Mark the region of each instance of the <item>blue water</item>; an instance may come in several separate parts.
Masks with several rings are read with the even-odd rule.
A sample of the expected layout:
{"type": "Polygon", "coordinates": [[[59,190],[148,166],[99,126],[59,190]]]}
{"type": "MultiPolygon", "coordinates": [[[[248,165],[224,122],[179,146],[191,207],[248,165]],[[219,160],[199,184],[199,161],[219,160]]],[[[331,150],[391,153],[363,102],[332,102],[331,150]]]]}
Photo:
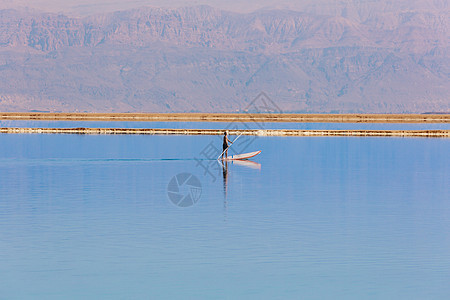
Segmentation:
{"type": "Polygon", "coordinates": [[[450,123],[415,123],[411,124],[407,123],[314,123],[256,122],[250,122],[246,123],[238,122],[112,122],[90,121],[23,121],[14,120],[10,121],[0,121],[0,127],[10,127],[51,128],[75,128],[79,127],[92,128],[169,128],[212,129],[289,129],[312,130],[321,130],[325,129],[334,130],[450,130],[450,123]]]}
{"type": "Polygon", "coordinates": [[[164,298],[193,299],[446,299],[450,299],[450,140],[418,138],[337,138],[273,137],[257,138],[244,149],[251,151],[259,149],[263,152],[247,165],[229,163],[225,173],[222,165],[202,155],[210,144],[220,147],[220,139],[207,136],[125,136],[49,135],[0,135],[0,299],[133,299],[164,298]],[[178,207],[170,201],[167,190],[171,178],[180,173],[192,173],[202,183],[199,201],[187,208],[178,207]]]}

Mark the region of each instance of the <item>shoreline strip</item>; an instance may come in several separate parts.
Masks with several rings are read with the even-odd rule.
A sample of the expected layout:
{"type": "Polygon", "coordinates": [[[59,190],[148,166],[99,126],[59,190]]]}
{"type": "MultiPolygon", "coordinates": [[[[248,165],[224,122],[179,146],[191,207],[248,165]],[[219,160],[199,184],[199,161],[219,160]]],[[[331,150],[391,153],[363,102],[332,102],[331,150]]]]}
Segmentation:
{"type": "Polygon", "coordinates": [[[263,113],[157,113],[48,113],[34,112],[28,113],[6,112],[0,112],[0,120],[25,120],[60,121],[130,121],[153,122],[288,122],[311,123],[319,122],[322,123],[450,123],[450,114],[285,114],[263,113]]]}
{"type": "MultiPolygon", "coordinates": [[[[253,130],[229,130],[229,135],[268,136],[295,136],[302,137],[311,136],[344,136],[367,137],[425,137],[450,138],[450,130],[299,130],[281,129],[273,130],[269,129],[261,130],[255,129],[253,130]]],[[[100,135],[128,135],[132,134],[139,135],[222,135],[224,130],[210,129],[175,129],[143,128],[11,128],[0,128],[0,133],[7,134],[77,134],[100,135]]]]}

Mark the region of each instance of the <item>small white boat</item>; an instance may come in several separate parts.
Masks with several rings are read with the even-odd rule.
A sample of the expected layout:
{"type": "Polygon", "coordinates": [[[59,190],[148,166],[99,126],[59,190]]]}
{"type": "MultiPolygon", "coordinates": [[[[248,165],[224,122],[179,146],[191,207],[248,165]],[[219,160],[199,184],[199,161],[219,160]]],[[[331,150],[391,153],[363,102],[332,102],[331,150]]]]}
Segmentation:
{"type": "Polygon", "coordinates": [[[251,158],[261,153],[261,151],[256,151],[254,152],[246,153],[244,154],[230,155],[225,158],[221,159],[224,160],[243,160],[251,158]]]}

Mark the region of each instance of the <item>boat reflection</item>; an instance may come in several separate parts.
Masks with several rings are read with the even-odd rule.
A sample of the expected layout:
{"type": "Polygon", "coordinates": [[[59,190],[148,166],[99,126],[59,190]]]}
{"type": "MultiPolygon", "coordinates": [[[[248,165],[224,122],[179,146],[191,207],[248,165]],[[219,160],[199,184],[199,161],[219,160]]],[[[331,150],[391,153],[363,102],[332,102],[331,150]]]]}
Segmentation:
{"type": "Polygon", "coordinates": [[[261,164],[253,161],[247,160],[237,160],[233,161],[233,165],[234,164],[247,167],[254,169],[261,170],[261,164]]]}

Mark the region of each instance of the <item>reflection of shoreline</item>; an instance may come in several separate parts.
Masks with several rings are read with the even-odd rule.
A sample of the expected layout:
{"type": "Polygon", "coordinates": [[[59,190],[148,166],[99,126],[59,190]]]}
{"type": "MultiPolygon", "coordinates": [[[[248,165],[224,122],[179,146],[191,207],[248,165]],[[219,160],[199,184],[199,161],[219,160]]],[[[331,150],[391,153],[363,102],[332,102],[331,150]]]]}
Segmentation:
{"type": "Polygon", "coordinates": [[[172,121],[195,122],[306,122],[335,123],[450,123],[450,114],[285,114],[263,113],[254,114],[250,113],[48,113],[38,112],[8,113],[4,112],[0,114],[0,120],[51,120],[94,121],[172,121]]]}

